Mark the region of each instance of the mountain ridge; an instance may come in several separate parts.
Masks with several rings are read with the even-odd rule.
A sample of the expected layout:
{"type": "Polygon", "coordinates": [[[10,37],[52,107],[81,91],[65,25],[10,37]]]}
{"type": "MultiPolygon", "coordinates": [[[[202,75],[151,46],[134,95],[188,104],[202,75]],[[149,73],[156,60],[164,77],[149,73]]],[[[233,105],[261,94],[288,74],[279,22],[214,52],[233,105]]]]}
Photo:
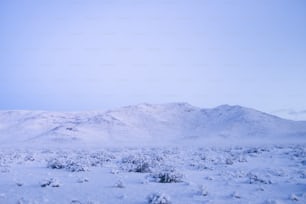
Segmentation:
{"type": "Polygon", "coordinates": [[[102,111],[66,112],[13,110],[7,111],[0,111],[0,142],[4,144],[25,143],[70,143],[103,145],[106,144],[135,144],[186,143],[186,140],[192,144],[200,142],[223,140],[230,142],[242,140],[251,141],[255,139],[260,140],[289,139],[287,140],[304,139],[306,134],[306,121],[293,121],[285,119],[250,108],[237,105],[232,106],[227,104],[208,109],[196,107],[186,103],[178,103],[156,104],[141,103],[141,104],[130,106],[125,106],[114,110],[102,111]]]}

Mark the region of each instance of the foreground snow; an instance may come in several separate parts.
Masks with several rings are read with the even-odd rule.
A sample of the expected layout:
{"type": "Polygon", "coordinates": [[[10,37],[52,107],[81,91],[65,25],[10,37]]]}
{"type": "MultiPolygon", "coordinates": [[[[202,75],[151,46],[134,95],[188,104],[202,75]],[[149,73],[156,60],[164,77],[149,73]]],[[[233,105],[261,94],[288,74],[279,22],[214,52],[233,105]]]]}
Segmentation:
{"type": "Polygon", "coordinates": [[[193,203],[306,203],[306,145],[283,145],[249,146],[188,148],[180,147],[130,148],[115,148],[72,150],[58,150],[48,148],[39,150],[7,149],[0,150],[0,203],[10,204],[21,203],[82,203],[86,204],[93,203],[193,203]]]}

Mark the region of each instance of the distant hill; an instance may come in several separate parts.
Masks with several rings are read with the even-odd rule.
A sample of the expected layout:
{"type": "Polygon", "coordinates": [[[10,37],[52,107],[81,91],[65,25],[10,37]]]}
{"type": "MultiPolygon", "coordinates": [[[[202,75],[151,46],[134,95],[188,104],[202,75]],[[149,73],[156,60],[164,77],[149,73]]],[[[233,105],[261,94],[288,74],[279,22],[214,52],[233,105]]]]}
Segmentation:
{"type": "Polygon", "coordinates": [[[306,121],[293,121],[284,119],[249,108],[238,106],[223,105],[210,109],[204,109],[192,106],[186,103],[170,103],[168,104],[141,104],[133,106],[127,106],[116,110],[112,110],[104,112],[72,112],[74,113],[60,112],[30,111],[0,111],[0,142],[4,145],[74,145],[92,145],[96,146],[111,145],[164,145],[171,144],[202,145],[214,143],[237,144],[241,142],[257,142],[268,143],[306,141],[306,121]]]}

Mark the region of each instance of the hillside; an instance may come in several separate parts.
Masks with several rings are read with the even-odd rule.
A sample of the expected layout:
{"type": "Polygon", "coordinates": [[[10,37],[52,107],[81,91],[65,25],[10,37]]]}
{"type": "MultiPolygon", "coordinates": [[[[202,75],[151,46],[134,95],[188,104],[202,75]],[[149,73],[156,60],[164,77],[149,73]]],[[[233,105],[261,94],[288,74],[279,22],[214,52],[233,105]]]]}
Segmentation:
{"type": "Polygon", "coordinates": [[[0,111],[0,142],[5,145],[20,144],[32,144],[41,143],[50,145],[55,144],[69,144],[73,143],[83,145],[134,145],[179,144],[198,144],[203,142],[209,143],[213,142],[217,143],[254,142],[259,142],[302,141],[306,136],[306,122],[300,121],[293,121],[287,120],[252,109],[239,106],[222,105],[211,109],[203,109],[184,103],[159,104],[161,105],[143,104],[123,107],[119,109],[103,112],[56,112],[34,111],[0,111]]]}

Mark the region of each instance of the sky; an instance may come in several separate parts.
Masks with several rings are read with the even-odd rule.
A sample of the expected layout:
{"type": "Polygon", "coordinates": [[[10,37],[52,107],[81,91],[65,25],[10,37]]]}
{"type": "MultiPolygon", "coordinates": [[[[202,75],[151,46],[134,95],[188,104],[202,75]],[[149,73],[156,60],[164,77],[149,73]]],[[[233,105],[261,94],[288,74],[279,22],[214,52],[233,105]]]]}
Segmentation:
{"type": "Polygon", "coordinates": [[[299,111],[306,111],[306,0],[126,0],[0,0],[0,109],[54,110],[58,111],[97,110],[113,109],[125,105],[148,103],[188,102],[193,105],[207,108],[225,104],[237,104],[269,112],[278,110],[299,111]]]}

